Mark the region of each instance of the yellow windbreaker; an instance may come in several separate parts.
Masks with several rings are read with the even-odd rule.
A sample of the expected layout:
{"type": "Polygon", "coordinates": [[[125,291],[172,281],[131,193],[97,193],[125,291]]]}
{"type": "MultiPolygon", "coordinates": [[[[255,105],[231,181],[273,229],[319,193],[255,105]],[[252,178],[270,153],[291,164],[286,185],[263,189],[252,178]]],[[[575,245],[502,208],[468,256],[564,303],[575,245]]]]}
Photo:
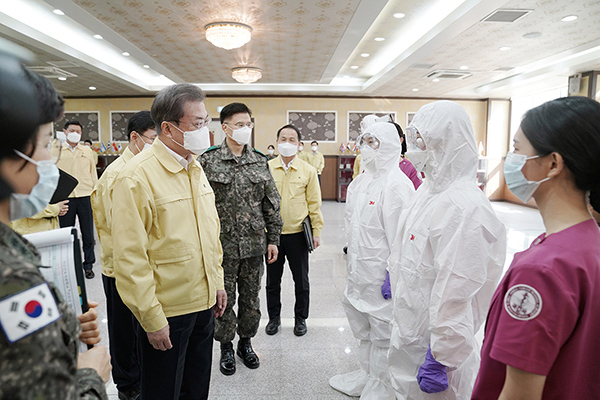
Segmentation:
{"type": "Polygon", "coordinates": [[[112,199],[113,188],[114,182],[120,171],[130,159],[134,157],[128,146],[120,157],[119,157],[108,166],[99,179],[91,195],[91,203],[93,211],[95,224],[101,246],[101,262],[102,274],[109,277],[114,277],[113,260],[113,246],[111,229],[112,199]]]}
{"type": "Polygon", "coordinates": [[[22,218],[11,222],[10,227],[18,233],[22,235],[39,232],[56,229],[60,228],[58,216],[61,207],[57,204],[47,205],[45,209],[32,217],[28,218],[22,218]]]}
{"type": "Polygon", "coordinates": [[[98,180],[96,165],[94,158],[94,151],[88,147],[80,144],[77,145],[73,152],[67,143],[64,143],[61,152],[60,158],[57,163],[57,167],[76,178],[79,183],[68,197],[75,198],[90,196],[94,187],[98,180]]]}
{"type": "Polygon", "coordinates": [[[281,156],[278,157],[268,162],[274,179],[281,198],[281,207],[280,212],[284,223],[282,234],[291,234],[303,231],[302,222],[308,214],[310,217],[314,237],[320,237],[323,224],[323,217],[320,210],[321,204],[321,193],[316,171],[312,166],[297,157],[294,159],[286,173],[282,163],[281,156]]]}
{"type": "Polygon", "coordinates": [[[115,181],[113,192],[112,226],[114,274],[118,291],[123,301],[130,308],[146,332],[154,332],[168,325],[166,318],[209,309],[216,303],[216,291],[224,289],[221,245],[219,240],[220,226],[213,191],[199,163],[195,160],[190,163],[187,170],[173,157],[158,137],[152,146],[126,163],[115,181]]]}

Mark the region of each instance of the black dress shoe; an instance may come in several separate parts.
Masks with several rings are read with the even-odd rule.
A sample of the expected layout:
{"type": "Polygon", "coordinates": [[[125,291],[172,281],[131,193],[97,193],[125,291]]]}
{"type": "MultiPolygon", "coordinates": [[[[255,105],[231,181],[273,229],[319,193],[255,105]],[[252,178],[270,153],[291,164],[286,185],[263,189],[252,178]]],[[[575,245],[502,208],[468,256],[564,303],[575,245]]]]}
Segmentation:
{"type": "Polygon", "coordinates": [[[221,344],[221,348],[220,369],[221,373],[225,375],[233,375],[236,371],[236,366],[235,355],[232,342],[229,342],[221,344]]]}
{"type": "Polygon", "coordinates": [[[85,270],[85,277],[88,279],[93,279],[95,277],[95,273],[91,269],[89,270],[85,270]]]}
{"type": "Polygon", "coordinates": [[[140,398],[140,393],[139,389],[135,389],[137,390],[133,390],[122,392],[123,391],[118,391],[118,399],[121,400],[139,400],[140,398]]]}
{"type": "Polygon", "coordinates": [[[250,369],[255,369],[259,367],[260,363],[259,358],[253,350],[251,344],[250,338],[241,338],[238,344],[237,351],[237,355],[242,359],[245,366],[250,369]]]}
{"type": "Polygon", "coordinates": [[[265,329],[265,332],[269,335],[273,335],[277,333],[280,325],[280,317],[276,317],[270,319],[265,329]]]}
{"type": "Polygon", "coordinates": [[[305,319],[297,317],[295,320],[294,333],[297,336],[302,336],[306,334],[307,332],[307,328],[306,324],[305,319]]]}

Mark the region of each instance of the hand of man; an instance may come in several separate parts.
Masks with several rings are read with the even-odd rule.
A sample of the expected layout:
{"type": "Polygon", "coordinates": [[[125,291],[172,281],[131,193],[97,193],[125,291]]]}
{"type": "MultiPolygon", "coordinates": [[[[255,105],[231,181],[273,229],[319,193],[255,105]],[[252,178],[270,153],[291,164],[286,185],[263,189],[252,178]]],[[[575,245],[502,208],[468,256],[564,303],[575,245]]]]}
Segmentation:
{"type": "Polygon", "coordinates": [[[77,317],[82,327],[82,332],[79,337],[82,342],[89,345],[94,345],[100,342],[100,331],[98,325],[98,315],[95,308],[100,303],[92,301],[88,301],[89,309],[87,312],[77,317]]]}
{"type": "Polygon", "coordinates": [[[65,200],[58,203],[59,207],[59,212],[58,216],[63,216],[68,212],[69,208],[70,207],[66,204],[69,203],[69,200],[65,200]]]}
{"type": "Polygon", "coordinates": [[[447,367],[435,360],[429,347],[427,352],[425,361],[419,369],[417,376],[417,380],[422,391],[426,393],[438,393],[444,391],[448,388],[447,367]]]}
{"type": "Polygon", "coordinates": [[[165,351],[173,347],[170,340],[170,331],[168,323],[165,327],[155,332],[147,332],[147,336],[150,344],[157,350],[165,351]]]}
{"type": "Polygon", "coordinates": [[[112,367],[110,361],[110,357],[107,352],[105,347],[101,346],[96,346],[85,352],[78,354],[77,365],[77,369],[90,368],[95,369],[105,383],[109,380],[112,367]]]}
{"type": "Polygon", "coordinates": [[[278,248],[277,246],[273,244],[269,244],[267,247],[267,263],[270,264],[276,261],[278,256],[278,248]]]}
{"type": "Polygon", "coordinates": [[[389,274],[387,271],[386,276],[386,277],[383,284],[381,288],[381,292],[384,299],[388,300],[392,297],[391,286],[389,274]]]}
{"type": "Polygon", "coordinates": [[[215,306],[213,307],[215,318],[222,316],[225,310],[227,303],[227,295],[225,290],[217,290],[216,296],[217,298],[217,302],[215,306]]]}
{"type": "Polygon", "coordinates": [[[320,237],[314,237],[313,235],[313,243],[314,249],[318,248],[320,245],[320,237]]]}

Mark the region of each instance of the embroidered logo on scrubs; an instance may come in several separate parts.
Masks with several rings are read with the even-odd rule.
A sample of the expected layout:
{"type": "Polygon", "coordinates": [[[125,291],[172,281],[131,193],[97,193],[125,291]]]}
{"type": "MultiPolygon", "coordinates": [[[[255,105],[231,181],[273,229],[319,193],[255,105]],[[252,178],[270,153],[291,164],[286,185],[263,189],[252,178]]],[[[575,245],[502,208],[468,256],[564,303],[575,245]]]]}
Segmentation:
{"type": "Polygon", "coordinates": [[[542,298],[538,291],[532,287],[524,284],[519,284],[511,287],[507,292],[504,298],[504,306],[508,314],[515,319],[523,321],[531,320],[538,316],[542,308],[542,298]]]}
{"type": "Polygon", "coordinates": [[[415,239],[415,238],[414,234],[411,234],[410,239],[412,241],[416,240],[415,239]]]}
{"type": "Polygon", "coordinates": [[[373,201],[369,201],[369,205],[375,205],[375,202],[373,201]]]}

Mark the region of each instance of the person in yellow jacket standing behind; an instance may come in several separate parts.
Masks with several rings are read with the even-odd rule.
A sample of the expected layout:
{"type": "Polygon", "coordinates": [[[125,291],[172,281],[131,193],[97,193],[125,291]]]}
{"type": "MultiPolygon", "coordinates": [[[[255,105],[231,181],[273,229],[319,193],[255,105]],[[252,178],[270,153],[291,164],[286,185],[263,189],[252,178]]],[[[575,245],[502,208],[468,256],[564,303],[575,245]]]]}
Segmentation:
{"type": "Polygon", "coordinates": [[[149,148],[156,137],[155,125],[149,111],[140,111],[132,116],[129,120],[127,129],[128,131],[129,143],[122,155],[109,165],[100,178],[91,196],[91,200],[97,232],[101,245],[101,256],[102,278],[106,301],[109,339],[113,379],[117,387],[120,400],[136,399],[139,395],[140,387],[140,372],[136,346],[136,325],[131,312],[123,302],[117,291],[113,265],[112,217],[112,209],[113,185],[121,169],[136,155],[149,148]]]}
{"type": "Polygon", "coordinates": [[[308,216],[312,224],[313,244],[315,250],[320,244],[320,237],[323,224],[323,217],[320,210],[321,202],[321,193],[317,178],[317,171],[311,166],[296,156],[301,137],[298,129],[292,125],[286,125],[277,131],[277,143],[280,156],[268,162],[276,185],[281,197],[281,205],[280,212],[284,223],[278,249],[278,257],[276,261],[267,265],[267,279],[266,292],[269,321],[266,328],[266,334],[273,335],[278,331],[280,324],[281,303],[280,299],[281,289],[281,281],[285,259],[288,260],[295,285],[295,302],[294,313],[295,319],[294,332],[295,336],[302,336],[307,333],[306,321],[309,311],[309,285],[308,272],[309,268],[308,245],[304,235],[302,222],[308,216]]]}
{"type": "Polygon", "coordinates": [[[159,136],[151,147],[127,162],[119,174],[114,184],[112,204],[113,263],[118,293],[138,321],[138,346],[141,359],[141,399],[208,399],[212,359],[214,322],[225,310],[227,298],[224,286],[219,220],[213,191],[196,157],[210,147],[209,118],[204,101],[204,92],[197,86],[190,84],[176,84],[160,90],[153,102],[151,112],[159,136]]]}
{"type": "Polygon", "coordinates": [[[78,216],[82,236],[84,259],[83,264],[86,278],[90,279],[94,278],[93,266],[95,262],[94,245],[94,224],[90,198],[93,189],[98,179],[94,157],[94,151],[90,148],[79,143],[81,139],[82,125],[77,121],[66,121],[64,128],[67,139],[63,145],[57,167],[76,178],[79,182],[69,197],[69,209],[65,215],[59,217],[61,227],[75,226],[75,220],[78,216]]]}
{"type": "Polygon", "coordinates": [[[324,157],[322,153],[318,151],[318,141],[311,141],[311,151],[306,156],[306,161],[317,170],[318,180],[321,185],[321,175],[323,170],[325,166],[324,157]]]}

